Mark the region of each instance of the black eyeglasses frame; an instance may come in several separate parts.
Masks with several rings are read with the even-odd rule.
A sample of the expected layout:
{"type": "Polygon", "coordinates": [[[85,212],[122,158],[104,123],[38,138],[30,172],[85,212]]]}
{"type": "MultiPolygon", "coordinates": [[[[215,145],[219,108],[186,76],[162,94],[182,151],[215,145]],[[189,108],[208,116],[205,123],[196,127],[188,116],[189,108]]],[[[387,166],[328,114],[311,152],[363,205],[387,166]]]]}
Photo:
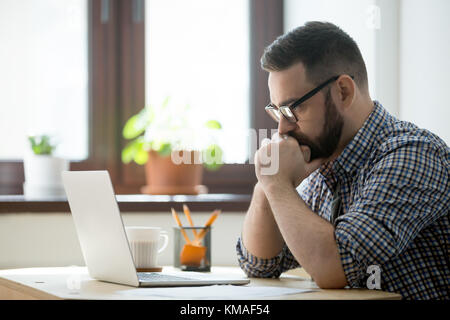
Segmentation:
{"type": "MultiPolygon", "coordinates": [[[[292,103],[290,106],[282,106],[278,108],[274,106],[270,102],[265,108],[266,112],[277,122],[280,120],[279,111],[289,122],[296,123],[298,120],[294,113],[294,109],[301,104],[313,96],[327,85],[332,82],[337,80],[341,75],[333,77],[329,79],[310,91],[300,98],[292,103]]],[[[349,76],[353,79],[355,77],[349,76]]]]}

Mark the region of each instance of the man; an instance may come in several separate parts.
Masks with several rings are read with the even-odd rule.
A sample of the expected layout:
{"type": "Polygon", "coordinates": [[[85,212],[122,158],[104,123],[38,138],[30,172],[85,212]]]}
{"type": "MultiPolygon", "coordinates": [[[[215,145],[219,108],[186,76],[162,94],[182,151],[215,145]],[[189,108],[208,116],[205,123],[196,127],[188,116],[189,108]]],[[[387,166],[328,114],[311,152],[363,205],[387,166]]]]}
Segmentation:
{"type": "Polygon", "coordinates": [[[449,213],[449,148],[439,137],[410,123],[398,120],[388,113],[379,102],[371,100],[368,89],[367,72],[360,51],[352,38],[334,24],[321,22],[310,22],[279,38],[266,49],[261,60],[263,69],[269,72],[268,82],[271,102],[265,109],[278,123],[278,133],[255,153],[255,169],[258,180],[237,246],[238,257],[241,268],[251,277],[277,277],[284,271],[301,266],[309,273],[320,288],[369,287],[399,293],[406,299],[448,299],[450,284],[449,258],[450,246],[449,213]],[[279,153],[279,170],[274,174],[264,174],[263,156],[271,155],[271,151],[279,153]]]}

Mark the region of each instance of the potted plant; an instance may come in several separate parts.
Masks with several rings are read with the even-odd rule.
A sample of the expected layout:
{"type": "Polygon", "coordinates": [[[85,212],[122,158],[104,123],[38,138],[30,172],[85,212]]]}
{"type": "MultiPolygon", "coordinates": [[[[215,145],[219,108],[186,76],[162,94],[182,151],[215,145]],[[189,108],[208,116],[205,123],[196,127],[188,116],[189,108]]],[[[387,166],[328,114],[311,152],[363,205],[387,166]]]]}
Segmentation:
{"type": "Polygon", "coordinates": [[[48,135],[40,135],[27,137],[32,149],[28,150],[24,158],[24,169],[25,181],[23,185],[25,198],[36,198],[56,196],[65,196],[65,192],[62,183],[61,172],[69,169],[69,165],[67,160],[57,157],[53,155],[56,145],[48,135]]]}
{"type": "Polygon", "coordinates": [[[141,188],[141,193],[152,194],[196,194],[208,192],[206,187],[201,184],[203,167],[209,170],[216,170],[221,167],[223,153],[217,142],[217,137],[214,133],[221,129],[220,123],[215,120],[204,121],[201,128],[194,128],[189,118],[192,114],[189,105],[170,105],[168,97],[158,109],[150,105],[145,107],[137,114],[129,118],[123,129],[123,137],[131,141],[122,149],[122,162],[127,163],[133,161],[140,165],[145,165],[146,179],[147,185],[141,188]]]}

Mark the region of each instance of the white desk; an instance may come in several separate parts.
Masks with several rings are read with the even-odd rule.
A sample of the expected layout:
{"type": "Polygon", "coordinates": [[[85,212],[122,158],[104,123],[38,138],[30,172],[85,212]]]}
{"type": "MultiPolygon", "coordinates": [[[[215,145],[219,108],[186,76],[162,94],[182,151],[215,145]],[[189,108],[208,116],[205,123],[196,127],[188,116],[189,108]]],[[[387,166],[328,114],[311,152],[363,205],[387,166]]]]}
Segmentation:
{"type": "MultiPolygon", "coordinates": [[[[165,299],[160,297],[136,295],[123,295],[124,290],[137,290],[132,287],[98,281],[89,277],[86,267],[59,267],[57,268],[35,268],[0,270],[0,299],[118,299],[123,300],[128,299],[141,300],[165,299]]],[[[401,299],[400,295],[376,290],[358,289],[320,290],[302,269],[297,269],[284,274],[278,279],[251,279],[250,286],[271,286],[308,289],[313,289],[317,291],[263,298],[257,299],[319,300],[324,299],[341,300],[339,299],[352,300],[401,299]]],[[[211,272],[244,275],[238,267],[213,267],[211,272]]],[[[174,269],[170,267],[165,267],[165,270],[174,269]]],[[[245,299],[251,300],[251,296],[245,299]]]]}

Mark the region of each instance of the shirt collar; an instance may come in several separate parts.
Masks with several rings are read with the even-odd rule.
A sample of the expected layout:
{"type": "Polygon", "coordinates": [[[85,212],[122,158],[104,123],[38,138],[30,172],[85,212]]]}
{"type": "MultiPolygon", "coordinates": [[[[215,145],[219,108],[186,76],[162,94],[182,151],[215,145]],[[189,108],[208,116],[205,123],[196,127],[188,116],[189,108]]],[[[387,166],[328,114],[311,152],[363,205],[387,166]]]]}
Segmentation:
{"type": "Polygon", "coordinates": [[[374,101],[374,108],[360,129],[338,157],[333,161],[326,163],[320,168],[320,172],[325,178],[330,179],[333,186],[336,182],[336,179],[341,180],[346,175],[350,177],[354,175],[354,172],[364,164],[374,148],[381,129],[389,116],[388,112],[386,111],[378,101],[374,101]]]}

